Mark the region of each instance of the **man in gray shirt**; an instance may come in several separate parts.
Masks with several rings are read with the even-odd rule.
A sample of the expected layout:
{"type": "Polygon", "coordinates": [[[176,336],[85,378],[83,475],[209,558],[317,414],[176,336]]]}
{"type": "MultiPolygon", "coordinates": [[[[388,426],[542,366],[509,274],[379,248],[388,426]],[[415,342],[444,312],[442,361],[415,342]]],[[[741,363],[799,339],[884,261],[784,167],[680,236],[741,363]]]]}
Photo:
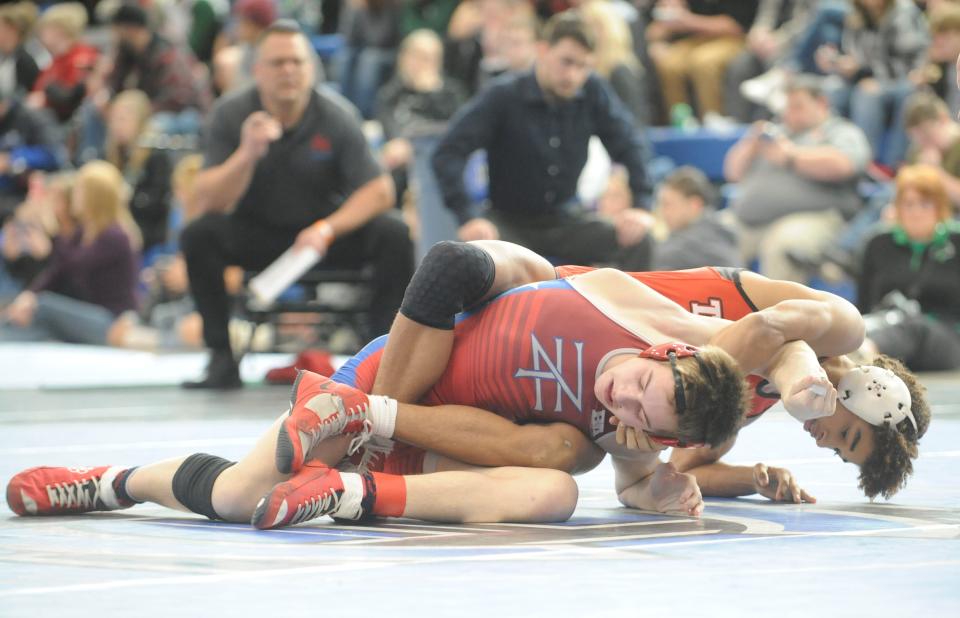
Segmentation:
{"type": "Polygon", "coordinates": [[[728,153],[724,163],[724,172],[728,181],[739,183],[733,209],[739,223],[741,253],[746,264],[759,257],[761,273],[771,278],[804,282],[807,275],[786,257],[790,251],[806,254],[818,254],[842,226],[863,205],[855,185],[871,159],[870,147],[862,130],[848,121],[832,115],[829,102],[815,77],[797,77],[787,86],[787,104],[780,124],[757,123],[728,153]]]}
{"type": "Polygon", "coordinates": [[[223,272],[227,265],[238,265],[251,270],[262,270],[292,245],[315,248],[323,257],[321,267],[347,268],[373,264],[373,312],[370,336],[387,332],[413,270],[413,248],[406,225],[392,211],[395,200],[393,180],[377,164],[363,136],[356,111],[338,95],[314,87],[315,58],[309,43],[295,23],[280,21],[269,27],[259,41],[254,69],[255,85],[223,97],[211,112],[204,151],[205,167],[196,180],[195,207],[205,213],[184,230],[181,240],[193,297],[203,321],[205,343],[212,353],[205,379],[183,385],[190,388],[236,388],[240,383],[228,336],[229,299],[224,287],[223,272]]]}

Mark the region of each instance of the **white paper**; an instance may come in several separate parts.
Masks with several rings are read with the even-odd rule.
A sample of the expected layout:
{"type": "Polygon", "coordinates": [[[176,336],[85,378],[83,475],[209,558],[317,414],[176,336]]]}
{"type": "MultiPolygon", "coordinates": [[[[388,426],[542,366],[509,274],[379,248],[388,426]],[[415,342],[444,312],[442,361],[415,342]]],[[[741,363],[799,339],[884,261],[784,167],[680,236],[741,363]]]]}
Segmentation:
{"type": "Polygon", "coordinates": [[[301,277],[320,260],[321,254],[312,247],[295,249],[291,247],[269,266],[257,276],[250,280],[248,287],[257,306],[264,307],[270,306],[279,296],[283,292],[301,277]]]}

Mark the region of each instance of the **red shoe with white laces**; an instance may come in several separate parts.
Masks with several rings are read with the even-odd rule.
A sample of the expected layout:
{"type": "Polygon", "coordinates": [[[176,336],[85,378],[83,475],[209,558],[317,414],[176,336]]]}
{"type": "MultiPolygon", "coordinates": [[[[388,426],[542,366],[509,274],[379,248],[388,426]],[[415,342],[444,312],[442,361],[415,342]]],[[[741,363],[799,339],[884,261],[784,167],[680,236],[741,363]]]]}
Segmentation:
{"type": "Polygon", "coordinates": [[[115,485],[122,481],[128,468],[122,467],[101,466],[94,468],[36,467],[22,471],[12,478],[6,487],[6,500],[9,507],[19,516],[78,514],[93,511],[108,511],[131,507],[136,502],[119,498],[115,485]]]}
{"type": "Polygon", "coordinates": [[[318,462],[306,463],[299,473],[287,481],[277,485],[260,500],[251,518],[251,524],[258,529],[269,529],[301,523],[326,515],[334,516],[340,519],[356,520],[369,513],[376,495],[372,477],[368,474],[341,473],[318,462]]]}
{"type": "Polygon", "coordinates": [[[292,390],[289,415],[280,428],[276,451],[276,467],[280,473],[295,473],[302,468],[304,460],[315,445],[330,437],[348,434],[359,434],[351,444],[348,454],[355,452],[371,435],[372,423],[368,418],[369,400],[366,394],[357,389],[312,372],[300,370],[292,390]]]}

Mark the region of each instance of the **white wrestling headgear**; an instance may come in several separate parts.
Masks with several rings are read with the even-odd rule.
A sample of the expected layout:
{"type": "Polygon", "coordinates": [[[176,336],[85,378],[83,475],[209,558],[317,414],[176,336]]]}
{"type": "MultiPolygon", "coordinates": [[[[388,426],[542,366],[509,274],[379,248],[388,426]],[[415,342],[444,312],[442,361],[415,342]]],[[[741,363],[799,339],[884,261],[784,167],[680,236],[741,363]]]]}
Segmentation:
{"type": "Polygon", "coordinates": [[[912,400],[909,390],[904,381],[891,370],[875,366],[858,366],[843,376],[840,380],[837,387],[839,401],[854,414],[873,425],[878,426],[888,422],[895,427],[905,418],[909,418],[916,432],[917,424],[911,409],[912,400]]]}

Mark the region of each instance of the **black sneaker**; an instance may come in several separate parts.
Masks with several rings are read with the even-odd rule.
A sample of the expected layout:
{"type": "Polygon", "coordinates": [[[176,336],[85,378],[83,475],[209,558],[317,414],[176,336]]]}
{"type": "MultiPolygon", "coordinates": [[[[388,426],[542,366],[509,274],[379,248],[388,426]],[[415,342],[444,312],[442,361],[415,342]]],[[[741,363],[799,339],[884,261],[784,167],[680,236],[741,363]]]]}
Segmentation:
{"type": "Polygon", "coordinates": [[[182,384],[183,389],[197,389],[230,390],[242,388],[243,384],[239,375],[239,367],[230,350],[214,350],[211,355],[204,378],[198,381],[187,381],[182,384]]]}

